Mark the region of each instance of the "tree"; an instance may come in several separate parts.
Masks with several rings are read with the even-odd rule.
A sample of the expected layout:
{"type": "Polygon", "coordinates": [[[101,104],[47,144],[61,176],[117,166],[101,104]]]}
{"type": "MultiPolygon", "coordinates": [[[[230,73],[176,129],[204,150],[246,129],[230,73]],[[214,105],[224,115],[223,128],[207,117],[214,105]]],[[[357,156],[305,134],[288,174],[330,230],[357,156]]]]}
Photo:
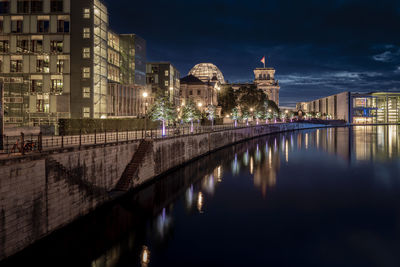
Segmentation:
{"type": "Polygon", "coordinates": [[[246,125],[248,126],[248,124],[249,126],[248,121],[251,116],[251,114],[248,108],[247,110],[247,107],[244,107],[244,109],[243,107],[241,111],[242,113],[242,119],[246,121],[246,125]]]}
{"type": "Polygon", "coordinates": [[[237,106],[237,102],[236,95],[232,87],[230,86],[224,86],[220,92],[219,91],[218,100],[219,107],[220,105],[222,109],[222,114],[225,115],[229,114],[231,110],[237,106]]]}
{"type": "Polygon", "coordinates": [[[233,119],[235,123],[235,127],[237,127],[237,120],[241,119],[240,118],[240,116],[238,108],[236,108],[236,107],[232,109],[232,119],[233,119]]]}
{"type": "Polygon", "coordinates": [[[212,128],[214,124],[214,120],[216,116],[216,107],[213,105],[208,105],[207,108],[207,117],[212,123],[212,128]]]}
{"type": "Polygon", "coordinates": [[[259,89],[254,85],[248,85],[246,86],[242,86],[237,92],[237,102],[241,109],[245,108],[246,109],[262,110],[264,106],[265,101],[267,101],[267,96],[263,91],[259,89]]]}
{"type": "Polygon", "coordinates": [[[150,118],[154,121],[161,121],[162,123],[162,135],[165,136],[165,126],[166,122],[171,120],[175,120],[176,116],[177,116],[175,106],[169,101],[168,97],[163,96],[159,96],[155,101],[150,111],[150,118]]]}
{"type": "Polygon", "coordinates": [[[259,123],[259,119],[262,119],[264,116],[265,112],[261,110],[259,110],[255,112],[254,117],[255,117],[257,121],[257,126],[259,123]]]}
{"type": "Polygon", "coordinates": [[[182,113],[182,118],[184,122],[191,123],[191,133],[193,133],[193,121],[195,120],[199,120],[201,117],[201,113],[197,108],[195,104],[190,100],[189,100],[183,108],[182,113]]]}

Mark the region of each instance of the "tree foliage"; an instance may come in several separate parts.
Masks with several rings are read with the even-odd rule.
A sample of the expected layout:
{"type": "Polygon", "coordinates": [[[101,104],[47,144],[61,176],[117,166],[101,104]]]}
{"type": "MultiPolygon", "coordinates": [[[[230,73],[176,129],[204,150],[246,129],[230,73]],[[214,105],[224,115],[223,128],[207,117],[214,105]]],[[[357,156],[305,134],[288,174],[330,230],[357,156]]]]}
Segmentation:
{"type": "Polygon", "coordinates": [[[149,113],[150,117],[153,121],[161,121],[165,122],[168,121],[175,120],[177,115],[175,107],[168,99],[168,97],[163,96],[159,96],[155,101],[149,113]]]}
{"type": "Polygon", "coordinates": [[[193,102],[189,100],[183,108],[182,113],[182,118],[184,122],[191,122],[195,120],[199,120],[201,117],[201,113],[193,102]]]}
{"type": "Polygon", "coordinates": [[[231,115],[232,120],[236,121],[240,119],[240,114],[238,108],[237,109],[236,107],[232,109],[232,117],[231,115]]]}
{"type": "Polygon", "coordinates": [[[245,86],[242,86],[237,92],[237,102],[241,109],[246,109],[248,110],[252,108],[253,109],[258,111],[259,110],[263,110],[265,102],[268,100],[266,94],[260,89],[256,89],[258,88],[254,85],[249,85],[245,86]]]}
{"type": "Polygon", "coordinates": [[[216,107],[213,105],[208,105],[207,108],[207,118],[211,121],[213,121],[215,119],[216,115],[216,107]]]}
{"type": "Polygon", "coordinates": [[[222,114],[224,114],[225,115],[230,113],[232,109],[236,107],[237,105],[237,97],[232,87],[230,86],[224,86],[219,93],[218,100],[219,107],[220,105],[222,109],[222,114]]]}

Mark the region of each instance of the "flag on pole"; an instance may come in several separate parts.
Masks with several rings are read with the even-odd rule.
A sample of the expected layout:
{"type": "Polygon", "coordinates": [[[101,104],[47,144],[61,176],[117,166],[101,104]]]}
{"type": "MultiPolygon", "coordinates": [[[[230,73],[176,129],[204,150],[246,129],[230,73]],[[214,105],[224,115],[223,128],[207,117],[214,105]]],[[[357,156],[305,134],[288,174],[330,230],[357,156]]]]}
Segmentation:
{"type": "Polygon", "coordinates": [[[265,63],[266,63],[265,59],[265,55],[261,60],[261,61],[264,65],[264,69],[265,67],[265,63]]]}

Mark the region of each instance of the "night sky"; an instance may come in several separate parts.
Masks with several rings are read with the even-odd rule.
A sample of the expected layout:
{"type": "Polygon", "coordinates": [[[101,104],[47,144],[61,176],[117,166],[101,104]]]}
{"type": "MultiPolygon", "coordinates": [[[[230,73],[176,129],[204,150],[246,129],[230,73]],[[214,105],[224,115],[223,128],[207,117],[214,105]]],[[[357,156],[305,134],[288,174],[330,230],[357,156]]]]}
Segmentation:
{"type": "Polygon", "coordinates": [[[260,60],[265,53],[267,57],[267,66],[276,68],[281,85],[281,106],[293,106],[296,102],[308,100],[344,91],[368,92],[373,91],[400,91],[400,0],[381,0],[377,1],[361,0],[308,0],[251,0],[243,1],[215,0],[190,1],[186,0],[153,1],[105,0],[109,9],[111,26],[117,33],[135,33],[147,40],[147,61],[169,61],[178,68],[183,78],[196,63],[209,62],[216,64],[229,82],[245,82],[253,80],[253,68],[262,66],[260,60]]]}

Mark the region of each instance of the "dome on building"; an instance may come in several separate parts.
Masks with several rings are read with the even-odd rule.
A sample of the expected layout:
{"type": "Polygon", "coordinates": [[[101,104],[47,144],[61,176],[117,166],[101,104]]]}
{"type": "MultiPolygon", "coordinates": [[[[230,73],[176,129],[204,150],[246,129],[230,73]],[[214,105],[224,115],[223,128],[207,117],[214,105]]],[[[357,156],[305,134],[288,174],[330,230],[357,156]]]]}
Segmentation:
{"type": "Polygon", "coordinates": [[[190,70],[189,75],[192,75],[205,82],[207,82],[211,81],[216,78],[221,84],[225,84],[225,80],[223,75],[221,71],[218,68],[218,67],[211,63],[201,63],[196,65],[190,70]]]}

